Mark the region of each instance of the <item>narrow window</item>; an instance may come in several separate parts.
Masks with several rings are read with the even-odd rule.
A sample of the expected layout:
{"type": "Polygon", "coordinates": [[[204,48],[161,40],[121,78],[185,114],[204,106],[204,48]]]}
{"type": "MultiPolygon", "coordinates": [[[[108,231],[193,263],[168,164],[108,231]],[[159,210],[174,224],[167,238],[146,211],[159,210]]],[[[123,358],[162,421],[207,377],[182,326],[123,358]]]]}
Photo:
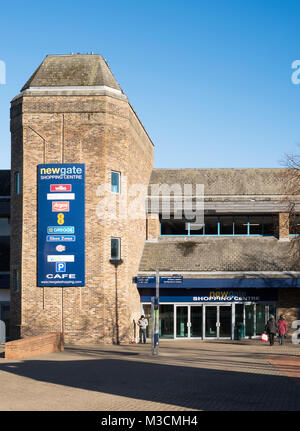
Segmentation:
{"type": "Polygon", "coordinates": [[[120,173],[115,171],[112,171],[111,174],[111,191],[115,193],[120,193],[120,173]]]}
{"type": "Polygon", "coordinates": [[[16,195],[17,193],[17,196],[20,192],[20,174],[19,172],[15,172],[14,177],[14,189],[16,195]]]}
{"type": "Polygon", "coordinates": [[[15,270],[17,269],[13,270],[13,288],[14,292],[19,292],[20,290],[20,281],[19,270],[15,270]]]}
{"type": "Polygon", "coordinates": [[[119,260],[120,258],[120,238],[111,238],[111,259],[114,260],[119,260]]]}

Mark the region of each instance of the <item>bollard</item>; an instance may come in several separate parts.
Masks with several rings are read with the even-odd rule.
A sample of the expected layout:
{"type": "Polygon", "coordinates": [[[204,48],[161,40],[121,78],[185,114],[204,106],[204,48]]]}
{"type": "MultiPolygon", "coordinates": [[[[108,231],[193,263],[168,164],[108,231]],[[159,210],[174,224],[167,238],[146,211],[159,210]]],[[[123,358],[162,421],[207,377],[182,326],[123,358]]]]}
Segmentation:
{"type": "Polygon", "coordinates": [[[6,340],[6,326],[4,321],[0,320],[0,344],[5,344],[6,340]]]}

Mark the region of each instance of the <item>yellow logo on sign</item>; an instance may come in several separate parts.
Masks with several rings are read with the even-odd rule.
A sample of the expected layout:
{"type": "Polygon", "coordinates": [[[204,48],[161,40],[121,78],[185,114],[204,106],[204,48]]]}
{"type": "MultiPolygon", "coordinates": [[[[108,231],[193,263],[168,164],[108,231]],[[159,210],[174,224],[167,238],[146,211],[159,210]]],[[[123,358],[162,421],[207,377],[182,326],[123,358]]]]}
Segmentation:
{"type": "Polygon", "coordinates": [[[57,218],[57,222],[59,225],[63,225],[64,223],[64,214],[62,213],[58,213],[57,218]]]}

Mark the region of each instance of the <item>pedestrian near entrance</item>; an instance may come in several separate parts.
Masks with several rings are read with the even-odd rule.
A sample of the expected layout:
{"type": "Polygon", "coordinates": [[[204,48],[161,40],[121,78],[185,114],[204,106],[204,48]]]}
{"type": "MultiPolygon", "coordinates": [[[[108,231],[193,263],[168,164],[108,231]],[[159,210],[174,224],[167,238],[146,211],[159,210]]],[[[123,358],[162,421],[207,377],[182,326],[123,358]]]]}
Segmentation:
{"type": "Polygon", "coordinates": [[[277,325],[274,317],[271,313],[270,316],[265,327],[265,331],[268,335],[270,343],[270,346],[274,345],[274,338],[276,334],[277,330],[277,325]]]}
{"type": "Polygon", "coordinates": [[[143,314],[141,317],[138,321],[139,331],[139,343],[141,344],[143,338],[143,342],[145,345],[146,341],[146,329],[148,325],[148,321],[143,314]]]}
{"type": "Polygon", "coordinates": [[[283,345],[284,343],[284,338],[287,331],[287,326],[286,322],[285,317],[284,315],[280,315],[280,317],[277,323],[278,331],[279,341],[280,345],[283,345]]]}

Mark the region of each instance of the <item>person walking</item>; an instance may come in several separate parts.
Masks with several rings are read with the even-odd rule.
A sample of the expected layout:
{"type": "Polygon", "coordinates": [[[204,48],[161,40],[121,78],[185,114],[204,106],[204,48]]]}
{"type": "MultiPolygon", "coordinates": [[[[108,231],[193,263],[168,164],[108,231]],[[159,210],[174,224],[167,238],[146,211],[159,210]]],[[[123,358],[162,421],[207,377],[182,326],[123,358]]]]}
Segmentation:
{"type": "Polygon", "coordinates": [[[270,314],[270,316],[265,327],[265,331],[268,335],[270,343],[270,346],[274,345],[274,338],[276,334],[277,330],[277,325],[275,320],[274,315],[270,314]]]}
{"type": "Polygon", "coordinates": [[[142,342],[142,338],[144,345],[146,342],[146,329],[148,325],[148,321],[143,314],[141,317],[138,321],[139,331],[139,341],[140,345],[142,342]]]}
{"type": "Polygon", "coordinates": [[[278,331],[279,341],[280,345],[283,345],[284,343],[284,338],[287,331],[287,326],[286,322],[285,317],[284,315],[280,315],[280,317],[277,323],[278,331]]]}

